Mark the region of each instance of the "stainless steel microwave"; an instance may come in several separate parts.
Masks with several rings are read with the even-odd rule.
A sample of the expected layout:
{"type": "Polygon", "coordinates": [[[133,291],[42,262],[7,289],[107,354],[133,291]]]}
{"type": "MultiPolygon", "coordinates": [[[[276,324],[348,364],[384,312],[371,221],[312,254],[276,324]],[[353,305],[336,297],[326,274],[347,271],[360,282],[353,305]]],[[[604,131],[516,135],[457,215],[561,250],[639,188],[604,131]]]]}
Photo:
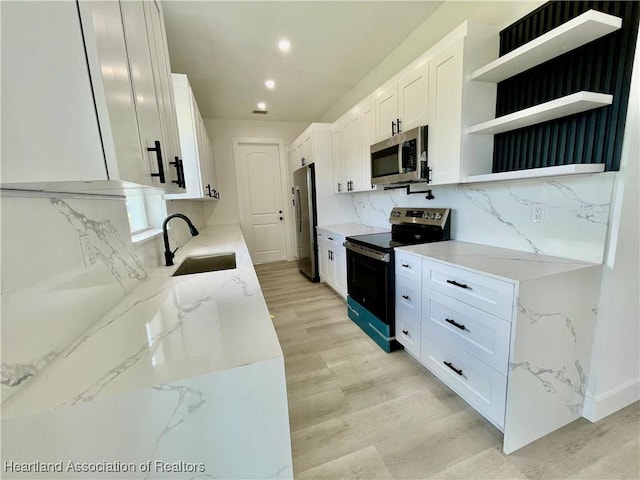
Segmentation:
{"type": "Polygon", "coordinates": [[[416,182],[429,182],[429,171],[427,159],[427,126],[421,126],[405,132],[397,134],[386,140],[370,146],[372,184],[392,184],[416,182]]]}

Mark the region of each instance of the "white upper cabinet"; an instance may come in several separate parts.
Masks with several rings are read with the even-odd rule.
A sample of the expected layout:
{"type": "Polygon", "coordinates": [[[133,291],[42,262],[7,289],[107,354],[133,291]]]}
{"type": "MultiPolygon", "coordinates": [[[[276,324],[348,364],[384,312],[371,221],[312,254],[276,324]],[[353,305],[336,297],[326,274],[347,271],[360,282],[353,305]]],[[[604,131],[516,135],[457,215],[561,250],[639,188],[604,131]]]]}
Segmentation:
{"type": "Polygon", "coordinates": [[[429,74],[428,63],[424,61],[419,63],[416,67],[410,68],[399,77],[398,84],[398,98],[399,110],[398,115],[400,122],[399,126],[396,131],[404,132],[416,127],[427,125],[429,117],[429,86],[428,82],[429,74]]]}
{"type": "Polygon", "coordinates": [[[160,109],[159,90],[150,60],[147,15],[141,9],[142,2],[82,1],[77,4],[70,2],[10,2],[2,5],[2,42],[12,46],[2,56],[3,83],[2,88],[4,128],[2,134],[2,186],[17,188],[45,188],[49,190],[84,191],[142,185],[170,190],[176,187],[171,181],[167,156],[147,148],[156,148],[155,140],[164,148],[162,127],[167,112],[160,109]]]}
{"type": "Polygon", "coordinates": [[[334,193],[366,191],[372,190],[370,170],[370,152],[369,148],[376,135],[375,108],[375,102],[371,101],[359,105],[339,119],[334,125],[334,149],[336,153],[334,157],[334,193]]]}
{"type": "Polygon", "coordinates": [[[376,97],[375,104],[376,122],[377,130],[376,141],[382,141],[398,133],[397,125],[398,115],[398,84],[394,82],[379,92],[376,97]]]}
{"type": "Polygon", "coordinates": [[[175,100],[181,152],[182,152],[180,175],[187,189],[184,193],[164,196],[168,199],[215,199],[219,198],[217,191],[213,150],[210,143],[205,124],[202,118],[186,75],[180,74],[172,74],[172,80],[175,100]]]}
{"type": "Polygon", "coordinates": [[[386,140],[394,135],[428,123],[428,65],[426,61],[422,61],[406,69],[377,93],[375,101],[376,131],[375,142],[386,140]]]}
{"type": "MultiPolygon", "coordinates": [[[[80,181],[88,179],[107,179],[91,87],[76,4],[72,2],[3,2],[1,9],[1,27],[3,48],[1,58],[2,82],[2,129],[1,150],[2,163],[1,180],[3,184],[44,181],[80,181]]],[[[124,101],[132,101],[129,94],[124,101]]]]}
{"type": "Polygon", "coordinates": [[[493,117],[495,109],[496,91],[495,84],[469,81],[469,73],[483,63],[485,58],[490,58],[497,45],[497,41],[493,36],[473,35],[465,35],[455,40],[429,60],[429,97],[428,162],[431,173],[431,184],[445,184],[464,182],[468,175],[490,173],[492,168],[493,139],[489,136],[467,134],[468,127],[493,117]]]}

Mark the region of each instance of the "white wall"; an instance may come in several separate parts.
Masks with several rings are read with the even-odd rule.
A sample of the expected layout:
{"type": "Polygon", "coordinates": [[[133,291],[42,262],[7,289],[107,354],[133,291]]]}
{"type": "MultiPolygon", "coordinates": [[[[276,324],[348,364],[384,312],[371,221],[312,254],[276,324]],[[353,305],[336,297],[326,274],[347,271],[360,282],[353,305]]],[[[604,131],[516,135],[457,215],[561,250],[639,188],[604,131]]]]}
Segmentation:
{"type": "Polygon", "coordinates": [[[636,51],[620,169],[615,182],[607,250],[604,267],[590,379],[585,406],[585,416],[592,421],[596,421],[635,401],[640,400],[640,342],[639,299],[640,243],[639,239],[640,197],[638,186],[640,178],[639,160],[640,156],[640,120],[639,116],[640,94],[640,40],[636,46],[636,51]]]}
{"type": "Polygon", "coordinates": [[[329,110],[319,121],[326,122],[332,122],[358,103],[434,45],[441,39],[466,20],[472,20],[497,26],[500,30],[524,16],[545,2],[541,1],[448,1],[444,3],[415,30],[390,54],[368,74],[329,110]]]}

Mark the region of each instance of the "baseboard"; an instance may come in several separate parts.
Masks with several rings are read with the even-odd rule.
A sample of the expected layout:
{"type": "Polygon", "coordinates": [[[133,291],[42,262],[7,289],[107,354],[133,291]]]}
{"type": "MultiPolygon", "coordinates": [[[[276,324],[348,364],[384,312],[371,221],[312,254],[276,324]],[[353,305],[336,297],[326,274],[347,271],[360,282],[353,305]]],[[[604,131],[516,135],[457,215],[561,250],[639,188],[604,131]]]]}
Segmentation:
{"type": "Polygon", "coordinates": [[[604,394],[594,397],[590,395],[586,395],[583,412],[583,417],[593,422],[596,422],[640,399],[640,379],[636,379],[604,394]]]}

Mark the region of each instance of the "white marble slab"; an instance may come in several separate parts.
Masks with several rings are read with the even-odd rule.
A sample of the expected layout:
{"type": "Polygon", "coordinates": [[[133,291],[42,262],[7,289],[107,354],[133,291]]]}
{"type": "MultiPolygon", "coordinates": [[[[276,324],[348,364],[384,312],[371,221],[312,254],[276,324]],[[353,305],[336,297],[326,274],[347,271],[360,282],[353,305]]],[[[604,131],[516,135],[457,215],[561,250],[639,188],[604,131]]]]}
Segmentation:
{"type": "Polygon", "coordinates": [[[476,270],[500,279],[510,281],[521,281],[543,277],[594,266],[592,263],[551,256],[465,242],[450,240],[450,241],[401,247],[396,248],[396,250],[424,257],[429,257],[444,263],[472,270],[476,270]]]}
{"type": "Polygon", "coordinates": [[[352,203],[353,215],[362,224],[389,228],[389,213],[394,206],[415,207],[451,208],[451,238],[458,240],[597,263],[602,263],[609,219],[613,181],[617,172],[606,172],[596,174],[456,185],[430,186],[436,199],[426,200],[424,195],[406,195],[404,190],[375,191],[349,194],[352,203]],[[544,207],[544,223],[534,223],[531,220],[533,207],[544,207]]]}
{"type": "MultiPolygon", "coordinates": [[[[183,248],[178,249],[173,267],[160,267],[94,325],[51,360],[50,364],[2,404],[3,428],[3,461],[26,462],[132,463],[139,466],[136,472],[92,474],[91,478],[292,478],[292,466],[283,355],[239,225],[209,226],[183,248]],[[236,252],[237,269],[174,277],[171,276],[185,256],[236,252]],[[141,471],[139,465],[150,462],[203,464],[202,470],[181,472],[141,471]]],[[[88,473],[64,471],[46,478],[86,478],[88,473]]],[[[16,475],[22,478],[44,478],[36,471],[32,476],[16,475]]],[[[3,477],[11,478],[5,468],[3,477]]]]}
{"type": "MultiPolygon", "coordinates": [[[[321,229],[344,236],[362,235],[367,234],[390,232],[390,227],[380,227],[349,223],[347,224],[339,224],[323,226],[318,226],[317,228],[321,229]]],[[[386,216],[389,217],[390,209],[386,216]]]]}
{"type": "Polygon", "coordinates": [[[176,253],[175,266],[157,269],[149,278],[109,311],[103,318],[67,347],[38,377],[2,404],[3,418],[9,419],[51,410],[63,405],[74,405],[105,396],[177,381],[226,369],[280,357],[282,353],[247,249],[238,225],[209,227],[176,253]],[[176,277],[170,277],[185,256],[216,253],[236,252],[237,269],[176,277]]]}

